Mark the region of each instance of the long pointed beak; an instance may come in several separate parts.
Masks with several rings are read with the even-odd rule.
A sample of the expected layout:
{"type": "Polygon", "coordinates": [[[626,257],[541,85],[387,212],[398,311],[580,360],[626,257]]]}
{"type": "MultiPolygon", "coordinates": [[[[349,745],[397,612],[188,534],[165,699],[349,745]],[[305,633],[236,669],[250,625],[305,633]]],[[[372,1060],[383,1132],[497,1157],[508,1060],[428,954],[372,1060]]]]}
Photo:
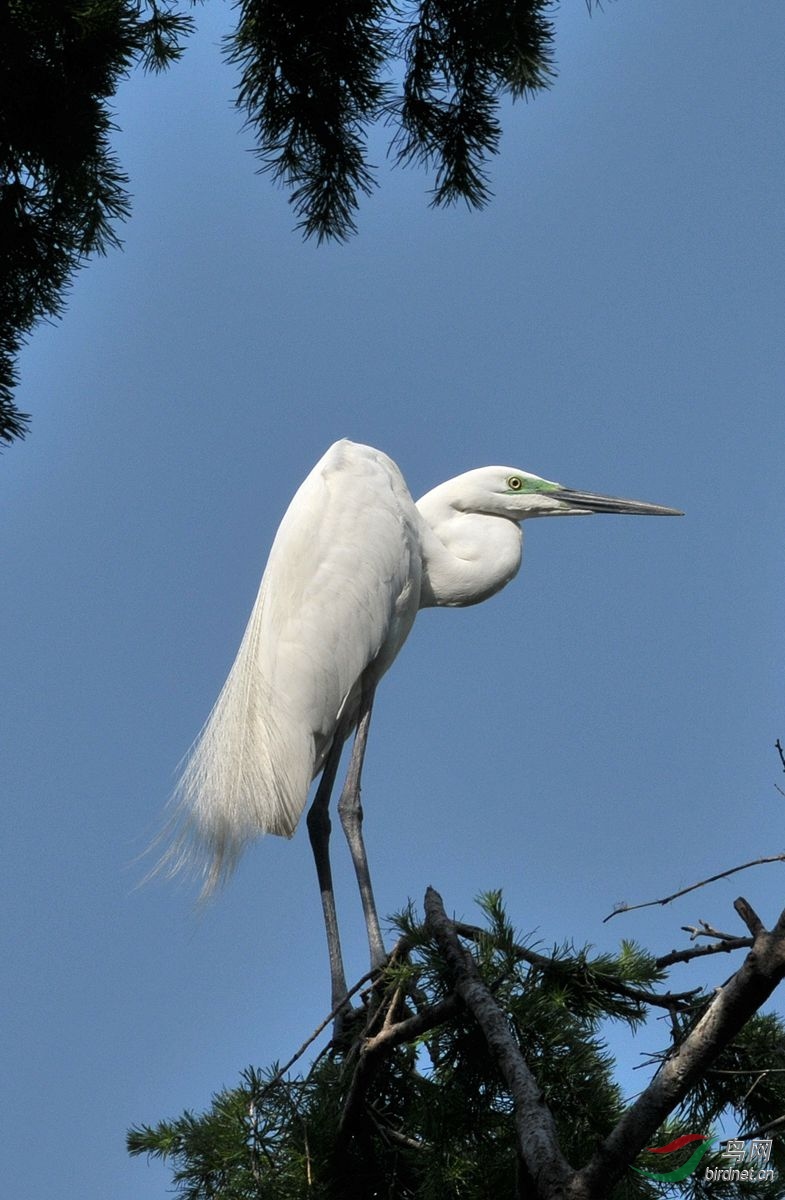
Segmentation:
{"type": "Polygon", "coordinates": [[[557,491],[548,492],[549,496],[568,505],[577,512],[610,513],[640,515],[658,515],[663,516],[684,515],[681,510],[649,503],[562,488],[557,491]]]}

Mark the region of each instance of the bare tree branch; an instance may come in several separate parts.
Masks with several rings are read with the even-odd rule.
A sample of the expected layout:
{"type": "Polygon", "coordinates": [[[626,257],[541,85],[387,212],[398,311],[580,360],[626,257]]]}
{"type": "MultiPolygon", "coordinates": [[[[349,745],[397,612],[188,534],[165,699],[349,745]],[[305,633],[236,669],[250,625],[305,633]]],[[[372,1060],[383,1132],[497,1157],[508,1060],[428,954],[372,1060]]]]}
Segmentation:
{"type": "Polygon", "coordinates": [[[738,897],[734,902],[734,907],[740,917],[750,931],[753,938],[757,937],[760,933],[765,932],[765,928],[760,918],[755,912],[747,901],[742,897],[738,897]]]}
{"type": "MultiPolygon", "coordinates": [[[[329,1024],[334,1020],[338,1013],[344,1009],[348,1000],[378,973],[378,968],[368,972],[359,979],[298,1049],[264,1086],[261,1094],[265,1093],[282,1080],[285,1075],[329,1024]]],[[[391,955],[397,951],[395,947],[391,955]]]]}
{"type": "Polygon", "coordinates": [[[671,894],[663,898],[631,905],[625,904],[620,904],[609,914],[604,919],[604,924],[616,916],[624,913],[654,906],[664,906],[685,895],[708,884],[725,878],[754,866],[777,862],[785,862],[785,854],[759,858],[718,873],[671,894]]]}
{"type": "MultiPolygon", "coordinates": [[[[779,738],[775,743],[775,747],[778,753],[780,761],[785,773],[785,750],[779,738]]],[[[785,790],[779,785],[775,783],[775,789],[783,796],[785,796],[785,790]]]]}
{"type": "Polygon", "coordinates": [[[737,949],[748,949],[752,947],[753,941],[752,937],[740,937],[711,945],[688,948],[678,951],[674,950],[667,954],[659,957],[655,960],[658,967],[666,968],[677,963],[686,962],[719,953],[728,954],[737,949]]]}
{"type": "Polygon", "coordinates": [[[733,942],[737,939],[737,935],[730,934],[716,929],[706,921],[699,919],[698,924],[693,926],[687,925],[681,926],[682,930],[689,933],[693,941],[700,937],[709,937],[720,941],[733,942]]]}
{"type": "Polygon", "coordinates": [[[474,960],[459,942],[455,926],[446,915],[441,896],[430,886],[425,895],[426,925],[434,935],[454,978],[456,991],[481,1028],[491,1054],[513,1098],[518,1152],[540,1196],[546,1197],[566,1195],[564,1189],[572,1170],[562,1152],[554,1119],[537,1082],[525,1062],[508,1024],[487,987],[480,977],[474,960]]]}
{"type": "Polygon", "coordinates": [[[659,1125],[685,1097],[689,1089],[711,1065],[751,1017],[759,1010],[785,976],[785,912],[781,914],[773,931],[766,931],[747,902],[740,898],[736,903],[737,911],[746,911],[759,926],[751,951],[740,968],[723,987],[719,988],[700,1019],[682,1043],[665,1062],[653,1080],[623,1116],[611,1134],[597,1150],[590,1163],[579,1174],[586,1185],[585,1196],[602,1196],[637,1154],[644,1148],[659,1125]]]}

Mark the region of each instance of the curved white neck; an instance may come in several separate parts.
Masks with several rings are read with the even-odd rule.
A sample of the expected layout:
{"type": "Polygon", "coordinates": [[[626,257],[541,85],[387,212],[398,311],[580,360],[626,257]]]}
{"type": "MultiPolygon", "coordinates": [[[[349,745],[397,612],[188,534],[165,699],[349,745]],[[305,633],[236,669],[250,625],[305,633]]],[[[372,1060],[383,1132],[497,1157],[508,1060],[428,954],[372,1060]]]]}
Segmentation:
{"type": "Polygon", "coordinates": [[[421,531],[422,565],[421,608],[435,606],[467,606],[481,602],[500,590],[515,576],[520,566],[522,554],[522,531],[517,523],[504,517],[460,510],[453,505],[451,495],[451,480],[421,498],[416,507],[423,519],[421,531]]]}

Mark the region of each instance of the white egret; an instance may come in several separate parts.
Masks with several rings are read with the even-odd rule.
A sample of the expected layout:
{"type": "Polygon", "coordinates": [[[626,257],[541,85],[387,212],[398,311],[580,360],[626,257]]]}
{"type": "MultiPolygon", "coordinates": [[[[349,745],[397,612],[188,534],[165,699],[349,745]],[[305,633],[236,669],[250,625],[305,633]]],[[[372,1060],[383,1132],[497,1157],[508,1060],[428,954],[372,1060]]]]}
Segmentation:
{"type": "Polygon", "coordinates": [[[672,508],[572,490],[513,467],[493,466],[472,470],[438,486],[415,503],[396,464],[379,450],[342,440],[330,447],[299,488],[280,524],[238,654],[213,710],[192,749],[177,789],[179,830],[167,859],[173,870],[194,861],[202,866],[205,895],[230,873],[247,843],[264,832],[291,837],[305,807],[312,779],[323,774],[307,819],[322,899],[330,959],[333,1005],[337,1006],[346,993],[329,859],[329,801],[344,742],[356,730],[350,765],[338,807],[359,884],[373,967],[384,962],[385,952],[373,897],[361,827],[360,779],[375,687],[402,647],[420,607],[473,605],[494,595],[516,575],[522,558],[522,520],[535,517],[581,515],[599,512],[651,515],[681,515],[672,508]]]}

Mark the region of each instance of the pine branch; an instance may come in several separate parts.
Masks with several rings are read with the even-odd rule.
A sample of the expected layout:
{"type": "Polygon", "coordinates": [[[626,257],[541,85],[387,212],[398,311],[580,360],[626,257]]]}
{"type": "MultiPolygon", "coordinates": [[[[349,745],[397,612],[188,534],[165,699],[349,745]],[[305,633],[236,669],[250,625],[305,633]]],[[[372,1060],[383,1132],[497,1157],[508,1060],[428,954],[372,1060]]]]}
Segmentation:
{"type": "Polygon", "coordinates": [[[388,0],[338,0],[319,6],[298,5],[279,0],[241,0],[237,31],[227,40],[228,59],[241,68],[237,101],[253,131],[262,168],[290,189],[290,198],[305,238],[343,240],[356,231],[355,217],[361,195],[368,195],[376,184],[366,156],[368,132],[382,117],[395,128],[391,148],[398,163],[419,162],[436,172],[432,203],[439,205],[462,199],[471,207],[482,207],[490,196],[485,162],[498,150],[501,128],[498,118],[499,95],[507,91],[515,99],[549,86],[552,76],[552,24],[544,17],[551,0],[515,0],[507,4],[467,4],[459,0],[422,0],[418,3],[392,3],[388,0]],[[389,77],[403,70],[403,95],[395,98],[389,77]]]}
{"type": "MultiPolygon", "coordinates": [[[[635,987],[618,979],[605,976],[593,970],[593,964],[589,962],[586,969],[592,973],[592,981],[596,986],[610,995],[621,996],[642,1005],[650,1005],[671,1010],[689,1003],[702,991],[699,987],[680,992],[658,993],[648,989],[635,987]]],[[[509,948],[516,960],[525,962],[543,972],[554,973],[560,969],[569,971],[573,964],[568,960],[564,961],[544,955],[513,942],[509,948]]],[[[455,921],[454,926],[459,935],[475,941],[489,938],[488,931],[461,921],[455,921]]],[[[665,965],[659,958],[653,961],[654,968],[658,971],[665,965]]],[[[736,939],[745,945],[749,944],[748,939],[736,939]]]]}
{"type": "MultiPolygon", "coordinates": [[[[291,1200],[305,1195],[388,1195],[394,1200],[441,1194],[445,1179],[459,1181],[466,1195],[511,1195],[518,1161],[517,1193],[533,1200],[607,1200],[643,1147],[680,1121],[689,1128],[707,1128],[722,1112],[735,1111],[744,1130],[779,1129],[785,1102],[785,1029],[777,1017],[757,1011],[785,975],[785,911],[770,933],[747,902],[739,898],[735,908],[751,931],[752,952],[724,987],[686,1011],[689,993],[673,994],[683,1003],[671,1005],[672,1048],[654,1058],[656,1076],[626,1112],[619,1088],[610,1081],[611,1061],[592,1038],[595,1023],[615,1008],[612,993],[598,1006],[591,993],[604,972],[635,993],[637,979],[651,976],[653,960],[627,945],[617,959],[544,956],[518,945],[496,893],[481,900],[489,922],[487,931],[447,919],[440,896],[428,889],[425,925],[417,924],[411,909],[397,921],[403,932],[384,971],[376,974],[361,1011],[365,1028],[352,1041],[326,1047],[303,1079],[282,1077],[305,1047],[282,1069],[244,1072],[244,1086],[217,1094],[209,1113],[131,1130],[128,1149],[173,1161],[176,1187],[187,1200],[211,1200],[217,1195],[249,1200],[264,1193],[291,1200]],[[417,1071],[417,1046],[425,1036],[433,1068],[427,1076],[417,1071]],[[460,939],[468,937],[474,944],[471,954],[460,939]]],[[[734,941],[703,922],[694,935],[734,941]]],[[[634,997],[644,1009],[651,997],[634,997]]]]}

